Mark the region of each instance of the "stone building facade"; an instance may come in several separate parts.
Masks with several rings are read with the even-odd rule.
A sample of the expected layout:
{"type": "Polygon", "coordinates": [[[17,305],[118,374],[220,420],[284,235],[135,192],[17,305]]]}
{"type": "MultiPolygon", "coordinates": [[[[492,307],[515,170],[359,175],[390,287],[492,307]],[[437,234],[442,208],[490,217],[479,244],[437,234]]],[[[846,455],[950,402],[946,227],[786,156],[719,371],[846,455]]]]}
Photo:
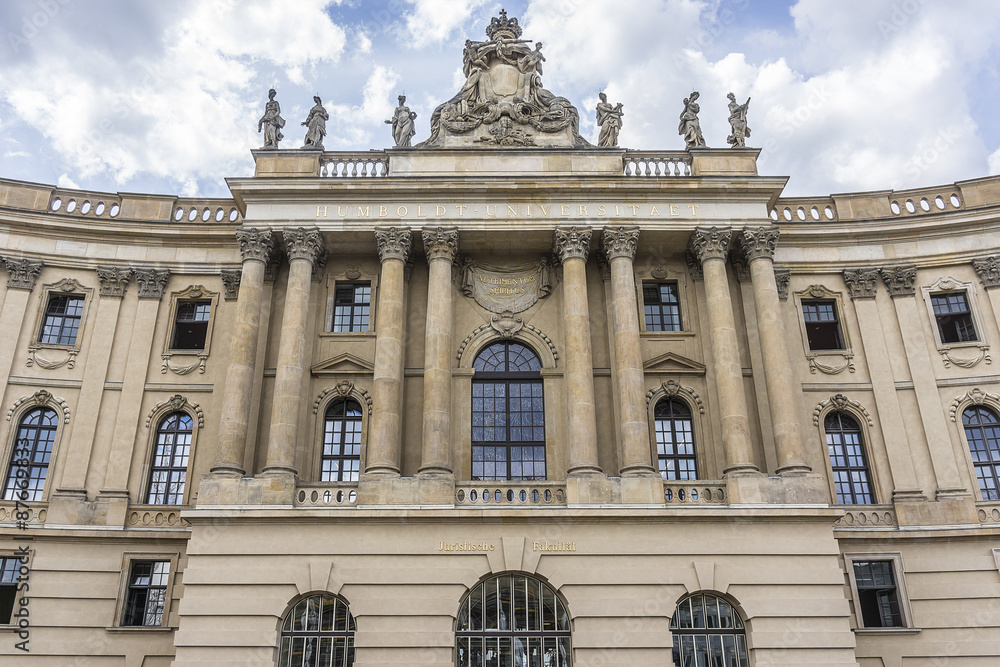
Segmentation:
{"type": "Polygon", "coordinates": [[[1000,177],[912,191],[782,199],[786,179],[758,175],[755,149],[642,152],[619,148],[442,148],[377,152],[257,151],[255,177],[230,179],[231,200],[78,191],[0,180],[0,254],[9,279],[0,285],[0,451],[4,489],[0,512],[0,660],[5,664],[117,667],[327,665],[688,665],[709,654],[729,665],[994,665],[1000,658],[1000,377],[993,369],[991,341],[1000,341],[1000,177]]]}

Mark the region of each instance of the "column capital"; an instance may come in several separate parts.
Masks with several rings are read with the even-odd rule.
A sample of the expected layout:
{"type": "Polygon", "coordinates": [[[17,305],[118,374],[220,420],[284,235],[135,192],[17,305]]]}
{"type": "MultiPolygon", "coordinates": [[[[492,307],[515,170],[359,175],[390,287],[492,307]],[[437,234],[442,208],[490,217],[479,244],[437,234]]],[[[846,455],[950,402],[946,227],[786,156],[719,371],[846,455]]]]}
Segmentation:
{"type": "Polygon", "coordinates": [[[983,286],[988,289],[993,288],[1000,287],[1000,256],[992,256],[984,258],[972,260],[972,264],[983,286]]]}
{"type": "Polygon", "coordinates": [[[788,296],[788,290],[791,274],[790,270],[786,269],[780,269],[776,268],[774,271],[776,285],[778,296],[780,300],[787,300],[788,296]]]}
{"type": "Polygon", "coordinates": [[[744,228],[736,241],[748,263],[752,262],[757,259],[764,259],[773,260],[780,229],[776,224],[767,226],[744,228]]]}
{"type": "Polygon", "coordinates": [[[313,265],[325,252],[325,246],[323,238],[318,228],[286,228],[282,232],[289,261],[297,259],[304,259],[313,265]]]}
{"type": "Polygon", "coordinates": [[[868,299],[872,299],[876,298],[877,288],[877,284],[879,269],[844,269],[843,274],[843,278],[847,287],[852,300],[868,299]]]}
{"type": "Polygon", "coordinates": [[[236,229],[236,235],[243,261],[256,260],[267,263],[272,256],[275,246],[275,240],[272,230],[259,228],[236,229]]]}
{"type": "Polygon", "coordinates": [[[639,231],[639,226],[615,226],[605,228],[602,233],[602,241],[603,249],[608,261],[620,257],[625,257],[633,261],[635,256],[639,231]]]}
{"type": "Polygon", "coordinates": [[[96,269],[100,283],[100,296],[104,296],[118,298],[123,298],[129,282],[132,276],[132,270],[119,267],[99,267],[96,269]]]}
{"type": "Polygon", "coordinates": [[[894,298],[902,296],[911,296],[915,294],[915,290],[914,286],[916,275],[916,265],[906,265],[891,267],[882,267],[879,271],[882,279],[891,297],[894,298]]]}
{"type": "Polygon", "coordinates": [[[589,253],[592,230],[588,227],[559,227],[554,230],[553,251],[560,263],[572,258],[579,258],[586,261],[589,253]]]}
{"type": "Polygon", "coordinates": [[[397,259],[405,262],[409,260],[412,250],[412,233],[409,228],[401,227],[376,227],[374,231],[376,238],[380,260],[384,262],[388,259],[397,259]]]}
{"type": "Polygon", "coordinates": [[[143,299],[160,299],[162,295],[171,271],[164,269],[151,269],[135,269],[134,273],[139,289],[138,298],[143,299]]]}
{"type": "Polygon", "coordinates": [[[717,259],[726,260],[732,235],[732,227],[698,227],[692,232],[689,242],[689,249],[700,264],[709,259],[717,259]]]}
{"type": "Polygon", "coordinates": [[[446,259],[449,263],[453,263],[458,253],[459,241],[459,233],[457,227],[441,227],[437,228],[426,228],[421,231],[422,239],[425,255],[428,261],[435,259],[446,259]]]}
{"type": "Polygon", "coordinates": [[[238,298],[240,284],[242,276],[242,271],[238,269],[222,269],[221,276],[224,288],[224,300],[234,300],[238,298]]]}
{"type": "Polygon", "coordinates": [[[2,258],[1,262],[7,270],[9,275],[7,285],[8,289],[17,289],[32,290],[43,267],[43,261],[35,261],[23,258],[19,259],[7,258],[2,258]]]}

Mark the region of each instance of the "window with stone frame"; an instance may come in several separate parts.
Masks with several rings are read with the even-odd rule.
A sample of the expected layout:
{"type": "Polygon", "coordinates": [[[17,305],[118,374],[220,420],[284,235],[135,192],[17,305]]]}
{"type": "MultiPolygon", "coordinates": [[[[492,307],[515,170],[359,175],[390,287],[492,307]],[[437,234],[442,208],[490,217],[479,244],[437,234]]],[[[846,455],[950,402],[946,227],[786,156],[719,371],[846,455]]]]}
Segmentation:
{"type": "Polygon", "coordinates": [[[360,463],[362,428],[362,408],[358,402],[349,397],[332,401],[326,410],[324,418],[323,441],[321,459],[320,481],[338,482],[347,481],[358,481],[360,472],[360,463]]]}
{"type": "Polygon", "coordinates": [[[76,294],[50,293],[37,342],[48,345],[60,345],[71,346],[76,345],[84,309],[85,296],[76,294]]]}
{"type": "Polygon", "coordinates": [[[11,623],[17,596],[17,587],[20,574],[21,560],[18,556],[0,557],[0,625],[6,625],[11,623]]]}
{"type": "Polygon", "coordinates": [[[307,597],[297,602],[284,618],[281,627],[278,667],[352,667],[355,659],[354,639],[357,625],[347,602],[336,596],[326,593],[307,597]]]}
{"type": "Polygon", "coordinates": [[[335,283],[332,322],[330,324],[330,332],[366,332],[370,330],[371,282],[339,282],[335,283]]]}
{"type": "Polygon", "coordinates": [[[151,467],[149,487],[146,502],[150,504],[167,505],[180,505],[184,503],[184,495],[193,434],[193,420],[186,412],[178,411],[166,415],[158,425],[151,467]]]}
{"type": "Polygon", "coordinates": [[[852,505],[874,504],[871,478],[861,428],[857,421],[848,413],[840,411],[832,411],[824,419],[824,429],[838,504],[852,505]]]}
{"type": "Polygon", "coordinates": [[[13,444],[3,496],[5,500],[34,501],[42,501],[58,424],[58,417],[55,411],[46,407],[40,407],[29,411],[20,420],[13,444]]]}
{"type": "Polygon", "coordinates": [[[905,627],[893,560],[874,560],[852,560],[853,577],[857,591],[856,608],[856,615],[863,628],[882,628],[905,627]]]}
{"type": "Polygon", "coordinates": [[[679,290],[678,283],[674,281],[663,282],[644,281],[642,285],[645,331],[682,331],[682,326],[679,290]]]}
{"type": "Polygon", "coordinates": [[[698,480],[692,414],[690,407],[682,400],[675,398],[665,398],[657,402],[654,411],[654,420],[658,467],[660,475],[666,480],[698,480]]]}
{"type": "Polygon", "coordinates": [[[802,300],[801,304],[803,317],[808,345],[811,351],[832,350],[844,350],[844,344],[838,314],[837,301],[824,299],[822,300],[802,300]]]}
{"type": "Polygon", "coordinates": [[[673,641],[673,666],[678,667],[712,666],[727,667],[750,667],[745,625],[738,611],[725,599],[709,593],[695,593],[680,601],[671,619],[670,628],[673,641]]]}
{"type": "Polygon", "coordinates": [[[176,310],[173,331],[170,348],[176,350],[186,350],[201,351],[206,347],[212,304],[211,300],[200,300],[179,300],[176,305],[176,310]]]}
{"type": "Polygon", "coordinates": [[[931,294],[930,300],[941,341],[944,344],[975,342],[979,340],[966,291],[951,292],[931,294]]]}
{"type": "Polygon", "coordinates": [[[137,559],[130,562],[121,626],[136,626],[155,627],[164,626],[171,561],[167,560],[141,560],[137,559]]]}
{"type": "Polygon", "coordinates": [[[982,405],[973,405],[963,411],[962,421],[981,495],[983,500],[1000,500],[1000,419],[992,409],[982,405]]]}

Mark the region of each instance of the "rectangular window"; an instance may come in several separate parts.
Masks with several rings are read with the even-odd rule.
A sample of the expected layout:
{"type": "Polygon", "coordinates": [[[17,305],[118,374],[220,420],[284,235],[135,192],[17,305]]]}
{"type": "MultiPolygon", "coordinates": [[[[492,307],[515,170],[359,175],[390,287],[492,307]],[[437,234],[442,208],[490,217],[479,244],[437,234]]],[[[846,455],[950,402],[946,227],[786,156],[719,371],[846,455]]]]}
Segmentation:
{"type": "Polygon", "coordinates": [[[860,560],[853,562],[854,577],[858,596],[857,605],[859,618],[865,628],[905,627],[902,614],[892,560],[860,560]]]}
{"type": "Polygon", "coordinates": [[[979,341],[975,328],[965,292],[953,292],[955,293],[931,294],[931,302],[941,339],[943,344],[979,341]]]}
{"type": "Polygon", "coordinates": [[[368,281],[363,283],[337,283],[335,290],[333,320],[331,324],[331,332],[369,332],[369,320],[371,297],[371,285],[368,281]]]}
{"type": "Polygon", "coordinates": [[[17,584],[21,563],[20,558],[5,557],[0,559],[0,625],[11,623],[17,592],[17,584]]]}
{"type": "Polygon", "coordinates": [[[676,282],[659,283],[643,282],[643,296],[645,320],[646,331],[682,331],[678,286],[676,282]]]}
{"type": "Polygon", "coordinates": [[[828,350],[840,350],[844,349],[837,312],[837,303],[833,300],[823,300],[821,301],[802,301],[802,307],[807,339],[811,351],[828,350]]]}
{"type": "Polygon", "coordinates": [[[131,563],[122,623],[123,626],[162,626],[166,600],[166,594],[170,565],[170,561],[148,561],[136,560],[131,563]]]}
{"type": "Polygon", "coordinates": [[[84,296],[52,294],[49,298],[39,339],[39,343],[61,345],[75,345],[77,336],[80,326],[84,303],[84,296]]]}
{"type": "Polygon", "coordinates": [[[203,350],[205,347],[211,308],[211,301],[178,301],[171,349],[178,350],[203,350]]]}

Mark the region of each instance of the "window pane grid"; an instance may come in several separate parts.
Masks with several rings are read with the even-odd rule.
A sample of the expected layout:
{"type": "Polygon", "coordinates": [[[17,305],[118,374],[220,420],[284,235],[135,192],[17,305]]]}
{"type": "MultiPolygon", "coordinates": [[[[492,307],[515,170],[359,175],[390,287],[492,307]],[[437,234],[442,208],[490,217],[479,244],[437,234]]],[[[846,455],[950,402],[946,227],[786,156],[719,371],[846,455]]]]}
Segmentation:
{"type": "Polygon", "coordinates": [[[10,462],[4,493],[4,500],[38,501],[42,499],[50,459],[53,448],[58,419],[54,411],[47,408],[38,408],[25,415],[20,424],[10,462]]]}
{"type": "Polygon", "coordinates": [[[903,627],[896,583],[894,578],[892,561],[855,561],[853,565],[855,580],[859,598],[858,603],[860,609],[858,615],[864,627],[903,627]]]}
{"type": "Polygon", "coordinates": [[[169,415],[162,420],[157,432],[157,441],[151,468],[150,486],[147,500],[148,504],[175,505],[183,504],[187,470],[193,431],[193,422],[190,416],[182,412],[176,412],[169,415]]]}
{"type": "Polygon", "coordinates": [[[360,404],[352,399],[334,401],[327,409],[324,422],[324,435],[321,462],[320,481],[358,481],[360,472],[360,463],[362,424],[362,414],[360,404]]]}
{"type": "Polygon", "coordinates": [[[354,635],[356,631],[355,622],[345,602],[331,595],[316,595],[299,601],[286,617],[282,626],[278,667],[349,667],[354,664],[354,635]]]}
{"type": "Polygon", "coordinates": [[[672,282],[668,283],[643,283],[643,299],[646,331],[681,331],[680,308],[677,283],[672,282]]]}
{"type": "Polygon", "coordinates": [[[658,403],[655,412],[655,433],[659,471],[664,480],[697,480],[697,467],[691,413],[687,406],[675,399],[667,399],[658,403]]]}
{"type": "Polygon", "coordinates": [[[832,300],[822,301],[803,301],[801,305],[809,350],[839,350],[844,348],[839,322],[836,302],[832,300]]]}
{"type": "Polygon", "coordinates": [[[166,590],[169,574],[169,561],[132,561],[122,626],[162,626],[166,599],[166,590]]]}
{"type": "Polygon", "coordinates": [[[206,344],[211,308],[211,301],[179,301],[177,305],[171,349],[184,350],[203,350],[206,344]]]}
{"type": "Polygon", "coordinates": [[[49,299],[41,332],[39,342],[47,344],[66,345],[75,345],[82,315],[84,299],[80,296],[52,295],[49,299]]]}
{"type": "Polygon", "coordinates": [[[331,324],[331,332],[364,332],[369,330],[371,290],[370,283],[353,283],[351,284],[337,284],[335,291],[333,320],[331,324]]]}
{"type": "Polygon", "coordinates": [[[992,410],[982,406],[972,406],[963,412],[963,425],[983,500],[1000,500],[1000,420],[992,410]]]}
{"type": "Polygon", "coordinates": [[[955,293],[937,294],[930,297],[933,311],[936,319],[942,343],[974,342],[978,340],[965,292],[957,292],[955,293]]]}
{"type": "Polygon", "coordinates": [[[860,428],[852,418],[844,413],[834,412],[827,416],[825,423],[825,429],[830,461],[839,504],[850,505],[872,504],[874,501],[871,488],[870,479],[860,428]]]}
{"type": "Polygon", "coordinates": [[[727,601],[710,594],[697,593],[681,601],[671,621],[670,627],[673,637],[673,665],[680,667],[748,667],[749,661],[745,638],[745,629],[739,615],[727,601]]]}

